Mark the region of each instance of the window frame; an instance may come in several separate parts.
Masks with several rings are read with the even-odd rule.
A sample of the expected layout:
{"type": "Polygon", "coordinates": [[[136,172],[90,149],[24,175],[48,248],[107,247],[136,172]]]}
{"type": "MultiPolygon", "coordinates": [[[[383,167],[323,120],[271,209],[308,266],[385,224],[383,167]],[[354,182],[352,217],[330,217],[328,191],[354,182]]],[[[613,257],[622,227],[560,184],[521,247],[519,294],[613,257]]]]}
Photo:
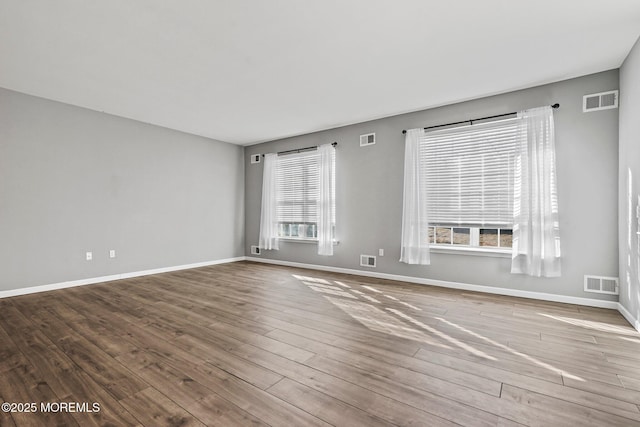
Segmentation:
{"type": "MultiPolygon", "coordinates": [[[[278,221],[278,240],[282,242],[311,243],[317,243],[319,240],[317,233],[317,222],[303,221],[278,221]],[[315,226],[314,237],[299,236],[287,235],[281,234],[283,224],[294,225],[315,226]]],[[[334,163],[333,167],[334,175],[332,181],[334,188],[332,192],[333,196],[332,219],[332,227],[333,243],[338,244],[335,235],[336,220],[335,215],[336,200],[335,187],[335,165],[336,159],[334,150],[332,159],[334,163]]],[[[310,156],[309,157],[318,156],[316,150],[307,150],[298,152],[279,155],[276,165],[276,177],[278,173],[277,169],[282,166],[278,162],[282,156],[283,157],[292,156],[293,158],[310,156]]],[[[308,182],[307,176],[304,172],[303,182],[308,182]]],[[[278,210],[280,207],[280,200],[277,200],[278,210]]],[[[278,193],[282,194],[279,188],[278,193]]],[[[278,180],[276,186],[280,184],[278,180]]],[[[317,178],[319,181],[319,172],[317,178]]],[[[281,178],[275,178],[279,180],[281,178]]]]}
{"type": "MultiPolygon", "coordinates": [[[[513,246],[500,246],[501,240],[500,236],[503,230],[513,234],[513,222],[509,224],[499,224],[476,223],[468,224],[456,222],[454,217],[450,217],[451,221],[428,223],[429,246],[435,252],[504,257],[511,256],[513,246]],[[480,246],[480,229],[497,230],[498,235],[497,240],[498,246],[480,246]],[[454,232],[456,228],[468,229],[469,238],[467,243],[454,243],[454,232]],[[448,243],[437,243],[437,228],[451,228],[451,236],[448,243]]],[[[441,133],[451,132],[450,139],[454,140],[464,135],[470,128],[469,126],[457,126],[451,128],[433,131],[435,141],[442,140],[441,133]],[[457,129],[461,133],[454,133],[457,129]]],[[[421,155],[421,162],[425,162],[428,150],[434,151],[426,148],[429,141],[430,133],[426,133],[420,140],[419,150],[425,150],[421,155]]],[[[500,126],[500,122],[504,122],[505,126],[513,126],[520,119],[516,117],[507,119],[495,120],[471,126],[486,124],[500,126]]],[[[471,156],[483,156],[482,139],[477,141],[473,151],[478,150],[477,154],[471,156]]],[[[426,174],[430,167],[425,163],[421,163],[420,174],[426,174]]],[[[507,208],[514,203],[512,192],[508,192],[511,198],[507,204],[507,208]]],[[[507,173],[511,174],[515,172],[515,163],[508,163],[513,169],[507,173]]],[[[435,157],[427,162],[436,161],[439,157],[435,157]]],[[[491,146],[496,142],[492,140],[488,145],[491,146]]],[[[513,181],[510,177],[510,185],[513,185],[513,181]]],[[[452,143],[444,142],[445,146],[452,143]]],[[[441,149],[435,148],[436,153],[441,149]]],[[[450,159],[456,159],[455,155],[450,159]]],[[[421,180],[426,178],[422,175],[421,180]]],[[[441,217],[442,213],[436,215],[441,217]]],[[[502,130],[498,129],[498,133],[502,130]]],[[[516,144],[515,140],[512,144],[516,144]]]]}

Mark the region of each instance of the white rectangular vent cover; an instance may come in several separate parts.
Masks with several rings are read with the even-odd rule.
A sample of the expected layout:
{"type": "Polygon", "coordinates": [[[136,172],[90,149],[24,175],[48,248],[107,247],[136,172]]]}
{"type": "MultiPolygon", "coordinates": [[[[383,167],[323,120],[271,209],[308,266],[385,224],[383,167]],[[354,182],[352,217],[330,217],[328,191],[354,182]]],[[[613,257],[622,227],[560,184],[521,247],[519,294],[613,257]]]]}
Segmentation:
{"type": "Polygon", "coordinates": [[[251,164],[256,164],[261,162],[261,154],[253,154],[255,155],[251,155],[251,164]]]}
{"type": "Polygon", "coordinates": [[[602,110],[618,108],[618,97],[619,91],[615,90],[611,91],[593,94],[583,96],[583,112],[590,112],[602,110]]]}
{"type": "Polygon", "coordinates": [[[376,258],[375,256],[367,255],[360,255],[360,265],[362,266],[375,268],[376,266],[376,258]]]}
{"type": "Polygon", "coordinates": [[[261,255],[261,251],[259,247],[260,246],[251,246],[251,254],[254,255],[261,255]]]}
{"type": "Polygon", "coordinates": [[[360,135],[360,145],[361,147],[375,144],[375,133],[370,133],[368,134],[360,135]]]}
{"type": "Polygon", "coordinates": [[[584,291],[587,292],[608,294],[617,295],[619,294],[619,283],[618,278],[612,277],[584,275],[584,291]]]}

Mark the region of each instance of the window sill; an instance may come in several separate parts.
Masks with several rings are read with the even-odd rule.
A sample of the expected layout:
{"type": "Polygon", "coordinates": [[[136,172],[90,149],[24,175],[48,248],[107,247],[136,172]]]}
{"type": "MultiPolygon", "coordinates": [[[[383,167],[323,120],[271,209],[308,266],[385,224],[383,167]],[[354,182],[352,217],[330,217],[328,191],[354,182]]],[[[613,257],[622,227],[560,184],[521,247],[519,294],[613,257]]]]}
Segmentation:
{"type": "MultiPolygon", "coordinates": [[[[285,238],[279,238],[279,241],[284,242],[302,243],[309,244],[316,244],[318,243],[318,239],[313,239],[297,238],[287,237],[285,238]]],[[[332,245],[338,245],[340,241],[334,240],[332,245]]]]}
{"type": "Polygon", "coordinates": [[[446,245],[430,245],[430,251],[434,253],[441,253],[461,255],[507,258],[511,258],[512,252],[510,248],[500,249],[496,248],[467,247],[446,245]]]}

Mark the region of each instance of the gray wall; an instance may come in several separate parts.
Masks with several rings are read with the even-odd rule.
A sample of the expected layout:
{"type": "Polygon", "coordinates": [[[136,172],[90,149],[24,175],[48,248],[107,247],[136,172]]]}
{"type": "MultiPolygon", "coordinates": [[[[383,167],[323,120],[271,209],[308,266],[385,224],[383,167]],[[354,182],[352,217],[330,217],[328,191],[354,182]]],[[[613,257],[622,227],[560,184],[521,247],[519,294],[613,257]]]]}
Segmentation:
{"type": "Polygon", "coordinates": [[[620,173],[619,179],[620,270],[621,288],[620,303],[640,322],[640,238],[636,211],[638,207],[640,191],[640,45],[640,38],[620,69],[620,173]],[[631,185],[629,185],[629,178],[631,174],[631,185]]]}
{"type": "Polygon", "coordinates": [[[4,290],[235,257],[244,255],[244,188],[243,151],[240,147],[1,89],[0,91],[0,290],[4,290]],[[93,251],[93,262],[85,261],[85,251],[93,251]],[[108,249],[116,249],[116,259],[108,259],[108,249]]]}
{"type": "Polygon", "coordinates": [[[245,153],[246,254],[258,242],[262,175],[262,164],[254,165],[249,164],[251,154],[273,152],[337,141],[337,236],[340,241],[333,257],[317,256],[315,245],[291,242],[281,243],[281,251],[264,251],[263,258],[364,270],[359,264],[359,253],[376,255],[379,248],[385,249],[385,257],[378,257],[378,272],[563,295],[612,300],[616,297],[583,292],[583,274],[618,276],[618,237],[617,211],[618,159],[618,109],[582,114],[582,95],[618,88],[618,69],[579,78],[481,99],[247,147],[245,153]],[[510,274],[510,259],[452,254],[432,254],[431,266],[410,266],[399,262],[402,202],[404,141],[401,130],[462,120],[514,111],[556,103],[561,103],[561,108],[555,111],[558,183],[563,261],[563,277],[556,279],[542,279],[510,274]],[[358,136],[370,132],[376,132],[377,144],[360,149],[358,136]]]}

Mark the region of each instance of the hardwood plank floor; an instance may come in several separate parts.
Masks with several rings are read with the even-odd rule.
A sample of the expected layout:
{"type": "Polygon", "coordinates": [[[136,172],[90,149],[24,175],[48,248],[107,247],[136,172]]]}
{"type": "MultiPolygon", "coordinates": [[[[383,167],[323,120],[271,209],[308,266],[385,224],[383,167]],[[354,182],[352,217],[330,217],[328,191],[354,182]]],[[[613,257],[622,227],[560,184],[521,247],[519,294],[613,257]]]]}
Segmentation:
{"type": "Polygon", "coordinates": [[[240,262],[10,298],[0,300],[0,399],[1,403],[97,402],[100,412],[72,411],[0,412],[0,426],[198,426],[202,425],[341,426],[453,426],[512,426],[523,425],[640,426],[640,336],[616,311],[469,292],[347,275],[245,262],[240,262]]]}

